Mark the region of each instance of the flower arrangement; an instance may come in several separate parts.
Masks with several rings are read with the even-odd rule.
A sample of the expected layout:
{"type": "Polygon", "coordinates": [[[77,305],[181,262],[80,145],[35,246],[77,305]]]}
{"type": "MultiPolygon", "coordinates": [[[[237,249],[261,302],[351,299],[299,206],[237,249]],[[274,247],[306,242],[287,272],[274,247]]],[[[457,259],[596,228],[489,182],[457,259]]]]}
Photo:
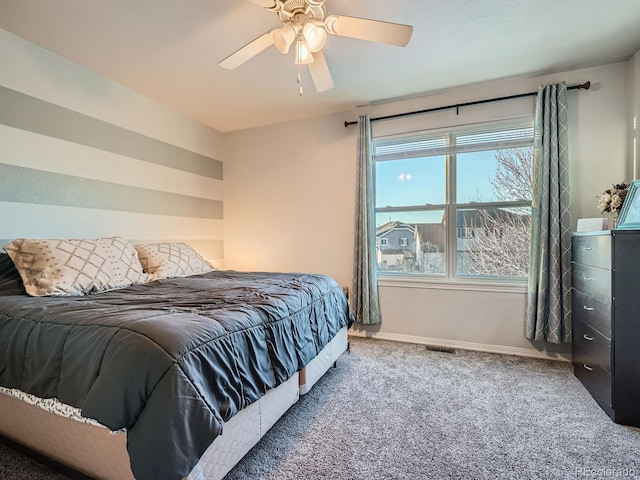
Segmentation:
{"type": "Polygon", "coordinates": [[[597,207],[601,214],[606,213],[611,213],[616,220],[622,208],[623,204],[628,192],[629,186],[627,182],[623,182],[618,184],[613,184],[612,187],[604,191],[597,201],[597,207]]]}

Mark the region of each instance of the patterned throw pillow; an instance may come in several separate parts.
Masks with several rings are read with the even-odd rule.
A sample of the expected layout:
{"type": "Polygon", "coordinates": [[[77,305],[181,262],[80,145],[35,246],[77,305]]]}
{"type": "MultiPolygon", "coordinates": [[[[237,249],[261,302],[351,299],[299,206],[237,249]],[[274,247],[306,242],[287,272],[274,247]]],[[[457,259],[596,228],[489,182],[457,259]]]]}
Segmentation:
{"type": "Polygon", "coordinates": [[[81,295],[100,292],[129,286],[134,283],[140,283],[148,280],[148,276],[144,273],[134,246],[121,236],[94,240],[74,239],[61,240],[47,239],[17,239],[4,246],[21,276],[27,293],[32,296],[73,295],[81,295]]]}
{"type": "Polygon", "coordinates": [[[150,280],[154,280],[163,278],[182,277],[205,273],[214,270],[211,264],[190,246],[184,243],[152,243],[148,244],[138,244],[134,246],[138,252],[140,262],[145,272],[149,274],[150,280]]]}

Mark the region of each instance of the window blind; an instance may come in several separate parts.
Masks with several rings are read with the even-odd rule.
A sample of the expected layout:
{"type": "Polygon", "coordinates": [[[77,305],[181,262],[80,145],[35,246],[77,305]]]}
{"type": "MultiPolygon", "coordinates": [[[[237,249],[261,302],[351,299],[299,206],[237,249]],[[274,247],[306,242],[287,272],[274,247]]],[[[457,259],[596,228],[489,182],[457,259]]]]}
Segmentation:
{"type": "Polygon", "coordinates": [[[519,120],[515,122],[493,122],[480,127],[476,125],[449,129],[445,132],[425,132],[408,136],[380,139],[373,140],[373,160],[377,161],[445,155],[475,151],[514,148],[532,145],[534,136],[533,119],[519,120]]]}

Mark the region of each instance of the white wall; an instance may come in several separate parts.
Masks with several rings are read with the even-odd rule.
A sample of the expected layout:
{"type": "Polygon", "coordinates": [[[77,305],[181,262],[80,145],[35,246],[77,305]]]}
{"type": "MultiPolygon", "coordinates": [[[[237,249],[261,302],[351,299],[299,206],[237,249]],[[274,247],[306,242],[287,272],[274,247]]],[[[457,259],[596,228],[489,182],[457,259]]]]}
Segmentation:
{"type": "Polygon", "coordinates": [[[633,170],[632,174],[633,179],[640,178],[640,52],[639,50],[629,62],[629,90],[630,94],[629,109],[629,129],[630,133],[629,138],[630,160],[633,170]]]}
{"type": "Polygon", "coordinates": [[[118,235],[137,241],[187,241],[216,265],[221,266],[223,255],[223,135],[119,84],[0,29],[0,209],[0,247],[7,241],[17,237],[46,238],[89,238],[118,235]]]}
{"type": "MultiPolygon", "coordinates": [[[[236,132],[226,135],[227,147],[225,170],[225,268],[239,269],[315,271],[333,276],[343,285],[351,285],[355,182],[356,127],[343,128],[342,121],[357,119],[358,114],[369,113],[372,117],[537,90],[542,83],[565,80],[569,85],[591,80],[592,90],[569,92],[570,144],[573,226],[580,217],[596,217],[595,198],[612,183],[630,179],[631,167],[628,154],[629,136],[627,117],[629,63],[611,65],[533,78],[514,78],[460,88],[414,100],[369,107],[322,118],[236,132]]],[[[386,338],[533,355],[545,355],[542,345],[533,345],[523,336],[526,299],[524,287],[502,291],[486,291],[399,285],[384,281],[380,285],[382,325],[359,329],[359,333],[386,338]]],[[[511,117],[533,112],[533,99],[462,109],[457,117],[453,111],[403,119],[403,128],[430,128],[458,123],[469,123],[502,116],[511,117]]],[[[398,124],[374,123],[377,133],[393,130],[398,124]]],[[[567,345],[549,349],[565,353],[569,351],[567,345]]]]}
{"type": "Polygon", "coordinates": [[[180,114],[170,108],[121,85],[6,31],[0,28],[0,58],[3,66],[0,70],[0,85],[10,88],[128,129],[214,158],[221,156],[222,134],[180,114]]]}

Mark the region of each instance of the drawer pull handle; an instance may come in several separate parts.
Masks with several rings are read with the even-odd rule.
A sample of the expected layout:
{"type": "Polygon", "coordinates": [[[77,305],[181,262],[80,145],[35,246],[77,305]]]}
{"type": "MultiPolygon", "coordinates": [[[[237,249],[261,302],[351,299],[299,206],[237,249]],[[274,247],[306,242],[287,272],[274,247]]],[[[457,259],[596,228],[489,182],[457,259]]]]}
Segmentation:
{"type": "Polygon", "coordinates": [[[591,371],[593,371],[593,368],[586,364],[583,364],[583,366],[586,370],[591,371]]]}
{"type": "Polygon", "coordinates": [[[590,247],[584,247],[584,250],[586,251],[590,251],[594,248],[590,247]]]}
{"type": "Polygon", "coordinates": [[[586,281],[591,281],[594,279],[591,277],[584,277],[582,278],[586,281]]]}
{"type": "Polygon", "coordinates": [[[587,307],[586,305],[582,307],[584,308],[583,309],[587,311],[593,311],[594,309],[594,307],[587,307]]]}
{"type": "Polygon", "coordinates": [[[586,334],[584,334],[583,337],[585,339],[588,341],[593,341],[594,338],[590,336],[589,336],[586,334]]]}

